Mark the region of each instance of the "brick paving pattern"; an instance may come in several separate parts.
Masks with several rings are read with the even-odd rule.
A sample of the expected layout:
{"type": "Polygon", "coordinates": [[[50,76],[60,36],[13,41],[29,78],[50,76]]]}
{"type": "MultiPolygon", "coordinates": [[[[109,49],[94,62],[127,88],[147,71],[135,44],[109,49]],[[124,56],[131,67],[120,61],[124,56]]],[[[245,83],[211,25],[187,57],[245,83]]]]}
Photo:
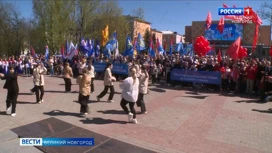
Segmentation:
{"type": "MultiPolygon", "coordinates": [[[[272,113],[267,110],[272,106],[268,103],[260,104],[255,100],[237,97],[223,96],[216,93],[196,93],[191,91],[165,87],[155,87],[151,86],[151,92],[145,97],[148,114],[137,114],[138,124],[133,124],[127,123],[127,117],[123,112],[120,106],[120,94],[115,94],[113,103],[102,102],[107,100],[108,94],[103,98],[101,102],[96,102],[96,95],[102,91],[104,82],[95,80],[95,94],[91,95],[90,100],[93,101],[89,104],[91,112],[89,116],[81,117],[78,114],[80,105],[76,102],[78,93],[64,93],[64,82],[61,78],[51,77],[46,77],[44,103],[42,104],[35,104],[35,95],[31,95],[29,91],[33,86],[32,78],[19,77],[20,91],[17,107],[17,117],[4,116],[5,106],[6,91],[0,88],[0,122],[1,126],[0,131],[0,137],[5,137],[4,133],[10,129],[47,118],[54,117],[92,131],[126,142],[162,153],[267,153],[272,152],[272,113]]],[[[17,146],[19,142],[14,138],[4,142],[0,140],[0,150],[9,150],[5,144],[8,143],[17,146]]],[[[78,91],[78,86],[73,84],[72,91],[78,91]]],[[[39,152],[34,148],[29,148],[29,152],[39,152]]],[[[116,91],[120,92],[117,82],[115,83],[116,91]]],[[[1,88],[5,81],[0,81],[1,88]]],[[[9,152],[16,152],[16,149],[9,152]]],[[[138,107],[136,111],[141,111],[138,107]]],[[[75,79],[71,82],[75,83],[75,79]]]]}

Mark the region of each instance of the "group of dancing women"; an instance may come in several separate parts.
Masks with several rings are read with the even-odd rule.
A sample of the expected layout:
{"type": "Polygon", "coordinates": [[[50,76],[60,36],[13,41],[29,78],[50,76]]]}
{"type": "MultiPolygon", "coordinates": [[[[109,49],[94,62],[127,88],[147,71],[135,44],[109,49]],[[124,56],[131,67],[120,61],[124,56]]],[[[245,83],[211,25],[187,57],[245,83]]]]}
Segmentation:
{"type": "MultiPolygon", "coordinates": [[[[121,100],[120,105],[124,112],[128,117],[128,122],[137,124],[135,105],[141,109],[141,113],[146,114],[147,112],[144,99],[144,95],[148,93],[148,87],[149,75],[147,70],[145,66],[136,64],[131,66],[129,72],[129,76],[125,79],[120,81],[121,96],[121,100]]],[[[88,104],[90,95],[94,93],[94,82],[96,73],[91,61],[85,62],[88,61],[84,58],[80,61],[80,65],[78,71],[79,75],[76,79],[76,82],[79,86],[79,90],[78,101],[80,105],[80,115],[87,115],[90,113],[88,104]]],[[[18,75],[13,66],[9,66],[7,74],[0,73],[0,78],[6,81],[4,85],[4,89],[7,89],[6,106],[6,113],[12,116],[16,116],[16,107],[19,90],[18,79],[18,75]]],[[[33,88],[29,91],[36,95],[36,103],[41,104],[45,102],[43,98],[44,94],[45,76],[47,73],[47,69],[44,65],[40,60],[36,60],[36,63],[33,64],[33,88]]],[[[112,70],[113,66],[112,63],[108,62],[105,68],[103,75],[104,89],[100,94],[96,96],[98,102],[107,94],[108,90],[110,90],[110,93],[107,102],[113,103],[114,94],[115,94],[114,84],[117,80],[115,76],[112,75],[112,70]]],[[[65,92],[71,92],[72,80],[74,76],[73,71],[68,62],[64,62],[63,72],[61,76],[65,83],[65,92]]]]}

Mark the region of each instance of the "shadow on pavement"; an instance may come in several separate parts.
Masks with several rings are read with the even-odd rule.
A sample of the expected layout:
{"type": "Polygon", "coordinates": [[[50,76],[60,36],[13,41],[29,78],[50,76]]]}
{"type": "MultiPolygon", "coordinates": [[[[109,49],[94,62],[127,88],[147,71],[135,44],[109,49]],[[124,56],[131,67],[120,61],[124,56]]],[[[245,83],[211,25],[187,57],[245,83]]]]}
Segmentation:
{"type": "MultiPolygon", "coordinates": [[[[58,85],[60,85],[62,86],[66,85],[62,83],[58,85]]],[[[78,85],[76,84],[70,84],[73,85],[78,85]]]]}
{"type": "Polygon", "coordinates": [[[201,95],[196,91],[188,91],[190,92],[185,92],[185,94],[196,95],[201,95]]]}
{"type": "Polygon", "coordinates": [[[242,100],[236,101],[234,102],[241,103],[254,103],[263,104],[267,102],[263,102],[258,99],[252,99],[250,100],[242,100]]]}
{"type": "Polygon", "coordinates": [[[97,111],[97,112],[105,114],[123,114],[121,115],[127,114],[122,110],[106,110],[102,111],[97,111]]]}
{"type": "Polygon", "coordinates": [[[71,112],[66,112],[59,110],[55,110],[48,112],[44,112],[43,114],[51,116],[70,116],[81,117],[85,117],[83,116],[79,113],[71,112]]]}
{"type": "Polygon", "coordinates": [[[29,102],[21,101],[17,101],[17,104],[38,104],[35,102],[29,102]]]}
{"type": "Polygon", "coordinates": [[[112,123],[121,124],[127,124],[127,122],[123,121],[114,120],[108,119],[98,118],[94,118],[90,119],[88,118],[84,120],[80,120],[82,123],[87,124],[114,124],[112,123]]]}
{"type": "Polygon", "coordinates": [[[35,94],[29,93],[18,93],[18,95],[33,95],[35,94]]]}
{"type": "Polygon", "coordinates": [[[149,88],[150,91],[161,92],[166,92],[166,90],[157,88],[149,88]]]}
{"type": "Polygon", "coordinates": [[[192,98],[199,99],[204,99],[208,97],[209,96],[181,96],[184,97],[192,98]]]}
{"type": "Polygon", "coordinates": [[[73,91],[69,92],[61,91],[50,90],[47,90],[43,92],[56,93],[79,93],[77,91],[73,91]]]}
{"type": "MultiPolygon", "coordinates": [[[[109,103],[106,101],[100,101],[94,100],[90,100],[89,99],[88,104],[91,103],[109,103]]],[[[72,102],[79,103],[78,100],[75,100],[72,102]]]]}
{"type": "Polygon", "coordinates": [[[2,111],[1,110],[0,115],[9,115],[5,113],[7,112],[6,111],[2,111]]]}
{"type": "Polygon", "coordinates": [[[267,113],[272,114],[272,109],[265,110],[261,110],[253,109],[251,110],[254,111],[262,113],[267,113]]]}

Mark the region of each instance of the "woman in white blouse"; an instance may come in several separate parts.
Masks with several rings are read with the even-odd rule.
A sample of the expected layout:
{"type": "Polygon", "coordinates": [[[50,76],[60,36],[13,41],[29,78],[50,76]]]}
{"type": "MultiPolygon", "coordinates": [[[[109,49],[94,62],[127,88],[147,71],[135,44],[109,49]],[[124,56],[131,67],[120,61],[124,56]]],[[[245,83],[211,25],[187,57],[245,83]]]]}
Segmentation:
{"type": "Polygon", "coordinates": [[[122,94],[121,92],[122,99],[120,104],[122,108],[128,115],[128,121],[136,124],[137,122],[136,116],[136,112],[134,106],[138,98],[139,88],[139,80],[137,77],[137,73],[135,68],[130,69],[131,77],[126,78],[124,81],[121,81],[120,87],[122,90],[122,94]],[[126,105],[129,104],[130,112],[128,109],[126,105]]]}
{"type": "Polygon", "coordinates": [[[93,67],[92,62],[89,62],[88,67],[89,74],[91,78],[91,93],[94,93],[94,86],[95,72],[94,65],[93,67]]]}
{"type": "Polygon", "coordinates": [[[36,94],[36,103],[43,103],[44,101],[43,102],[44,90],[44,84],[45,86],[44,76],[47,72],[47,70],[44,66],[40,61],[36,61],[37,65],[33,70],[33,80],[35,85],[34,90],[36,94]]]}

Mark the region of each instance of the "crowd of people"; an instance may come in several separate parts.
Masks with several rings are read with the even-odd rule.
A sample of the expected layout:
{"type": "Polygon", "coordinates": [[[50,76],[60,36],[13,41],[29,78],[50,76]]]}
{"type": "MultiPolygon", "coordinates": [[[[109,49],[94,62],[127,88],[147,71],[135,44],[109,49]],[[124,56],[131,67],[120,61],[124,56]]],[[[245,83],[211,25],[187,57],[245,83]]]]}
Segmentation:
{"type": "Polygon", "coordinates": [[[19,88],[17,81],[17,75],[24,75],[28,77],[33,76],[34,87],[30,91],[36,94],[36,103],[43,103],[44,90],[43,86],[45,85],[44,75],[53,75],[62,76],[65,83],[65,92],[71,92],[71,79],[76,77],[76,81],[79,85],[79,93],[78,100],[81,105],[80,109],[80,113],[85,114],[89,114],[88,102],[90,94],[94,93],[95,78],[104,80],[104,90],[96,97],[99,102],[107,93],[109,89],[110,91],[108,102],[113,102],[115,90],[113,85],[115,81],[120,81],[120,87],[122,90],[122,99],[120,104],[122,108],[127,114],[130,122],[137,123],[136,114],[134,107],[135,104],[141,108],[141,113],[147,113],[144,100],[144,95],[148,94],[148,83],[149,79],[153,84],[160,84],[163,79],[170,86],[190,86],[198,89],[202,88],[214,90],[220,89],[222,92],[243,95],[260,97],[260,101],[265,101],[271,87],[270,85],[272,72],[271,61],[268,59],[248,58],[240,60],[234,60],[227,57],[220,59],[214,56],[194,57],[175,54],[168,56],[159,55],[154,58],[143,54],[133,58],[121,56],[113,57],[109,58],[102,55],[99,57],[74,56],[72,60],[62,59],[61,57],[53,56],[46,60],[45,55],[35,59],[30,56],[23,56],[19,58],[11,57],[5,60],[0,59],[0,77],[7,80],[4,88],[8,90],[7,101],[7,111],[11,111],[12,116],[15,116],[15,111],[19,88]],[[191,82],[175,81],[171,80],[171,71],[176,68],[187,70],[197,71],[220,72],[222,81],[221,86],[206,84],[202,84],[191,82]],[[112,74],[112,69],[114,63],[121,64],[127,64],[129,68],[129,75],[112,74]],[[103,63],[107,63],[104,72],[96,73],[93,63],[103,63]],[[129,110],[125,105],[129,104],[129,110]]]}

